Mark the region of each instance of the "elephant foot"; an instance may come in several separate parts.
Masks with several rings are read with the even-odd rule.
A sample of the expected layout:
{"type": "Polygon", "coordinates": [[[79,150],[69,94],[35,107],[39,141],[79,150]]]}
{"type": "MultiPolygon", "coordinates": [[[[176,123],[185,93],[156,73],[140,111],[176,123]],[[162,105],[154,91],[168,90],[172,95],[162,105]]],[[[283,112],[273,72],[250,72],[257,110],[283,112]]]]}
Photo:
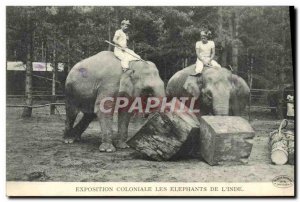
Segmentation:
{"type": "Polygon", "coordinates": [[[117,148],[124,149],[129,148],[129,147],[126,142],[122,141],[118,141],[115,145],[117,148]]]}
{"type": "Polygon", "coordinates": [[[80,141],[80,138],[78,137],[65,137],[64,139],[64,143],[69,144],[74,144],[72,143],[76,142],[80,141]]]}
{"type": "Polygon", "coordinates": [[[110,143],[102,143],[99,148],[100,152],[115,152],[116,150],[116,148],[110,143]]]}

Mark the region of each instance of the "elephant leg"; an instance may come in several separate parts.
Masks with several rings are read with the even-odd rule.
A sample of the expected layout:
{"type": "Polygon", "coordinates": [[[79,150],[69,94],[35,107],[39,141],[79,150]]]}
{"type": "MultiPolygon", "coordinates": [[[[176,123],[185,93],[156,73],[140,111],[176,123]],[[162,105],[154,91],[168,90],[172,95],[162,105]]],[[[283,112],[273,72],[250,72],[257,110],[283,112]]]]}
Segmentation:
{"type": "Polygon", "coordinates": [[[81,137],[82,133],[86,130],[89,125],[94,119],[96,116],[95,114],[91,113],[85,113],[81,120],[80,121],[72,130],[73,137],[72,135],[71,140],[76,141],[81,139],[81,137]]]}
{"type": "Polygon", "coordinates": [[[240,116],[241,114],[241,105],[240,107],[241,103],[239,103],[243,101],[241,100],[239,101],[235,96],[234,98],[230,98],[232,99],[230,105],[230,109],[231,109],[230,111],[230,115],[235,116],[240,116]]]}
{"type": "Polygon", "coordinates": [[[124,149],[125,148],[129,148],[129,147],[126,142],[128,137],[128,127],[130,120],[131,117],[133,113],[131,113],[119,111],[118,114],[118,130],[119,138],[116,144],[116,147],[124,149]]]}
{"type": "Polygon", "coordinates": [[[102,131],[102,140],[99,149],[102,152],[112,152],[116,151],[116,148],[113,146],[112,141],[113,132],[112,128],[113,120],[113,116],[110,114],[106,114],[102,112],[98,111],[97,116],[99,120],[102,131]]]}
{"type": "Polygon", "coordinates": [[[107,112],[101,110],[101,105],[103,105],[102,107],[106,109],[107,108],[113,110],[115,105],[114,101],[105,103],[102,103],[102,99],[104,99],[108,97],[113,97],[108,93],[103,93],[102,95],[98,96],[95,104],[95,108],[94,110],[96,115],[97,115],[102,131],[102,140],[99,149],[102,152],[112,152],[116,151],[116,149],[113,145],[112,140],[113,132],[112,128],[113,122],[113,111],[107,112]]]}
{"type": "Polygon", "coordinates": [[[69,142],[69,139],[73,136],[72,131],[74,123],[79,112],[77,108],[68,101],[66,101],[66,113],[65,128],[63,138],[65,143],[72,143],[74,142],[69,142]]]}

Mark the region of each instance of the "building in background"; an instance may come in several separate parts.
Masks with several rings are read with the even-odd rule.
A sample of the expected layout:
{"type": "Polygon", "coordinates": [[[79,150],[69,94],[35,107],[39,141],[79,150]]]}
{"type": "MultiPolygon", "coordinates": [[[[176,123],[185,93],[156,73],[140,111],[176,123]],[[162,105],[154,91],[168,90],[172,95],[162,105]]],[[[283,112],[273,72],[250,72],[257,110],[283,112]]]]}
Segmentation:
{"type": "MultiPolygon", "coordinates": [[[[7,83],[6,84],[7,95],[25,95],[25,82],[26,64],[20,61],[7,61],[6,68],[7,83]]],[[[33,62],[33,91],[39,91],[40,94],[51,94],[52,78],[53,64],[49,63],[39,62],[33,62]]],[[[58,83],[57,91],[60,92],[64,91],[63,85],[64,87],[65,76],[64,67],[64,63],[58,63],[57,79],[58,83]]]]}

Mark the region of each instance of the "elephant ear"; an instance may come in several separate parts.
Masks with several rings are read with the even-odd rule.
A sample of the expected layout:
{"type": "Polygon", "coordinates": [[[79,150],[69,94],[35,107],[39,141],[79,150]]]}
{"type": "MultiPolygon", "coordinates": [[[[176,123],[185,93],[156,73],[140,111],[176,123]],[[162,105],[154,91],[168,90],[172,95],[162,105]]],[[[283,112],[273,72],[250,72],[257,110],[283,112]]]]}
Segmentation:
{"type": "Polygon", "coordinates": [[[120,81],[119,95],[125,95],[131,97],[132,97],[134,88],[132,81],[132,74],[134,73],[133,70],[127,70],[126,72],[122,74],[120,81]]]}
{"type": "Polygon", "coordinates": [[[238,97],[243,96],[248,96],[250,92],[250,90],[246,82],[240,77],[234,74],[232,74],[231,78],[230,78],[232,86],[232,91],[231,93],[238,97]]]}
{"type": "Polygon", "coordinates": [[[200,89],[199,82],[199,78],[194,76],[188,76],[183,86],[184,89],[194,97],[197,98],[200,96],[200,89]]]}

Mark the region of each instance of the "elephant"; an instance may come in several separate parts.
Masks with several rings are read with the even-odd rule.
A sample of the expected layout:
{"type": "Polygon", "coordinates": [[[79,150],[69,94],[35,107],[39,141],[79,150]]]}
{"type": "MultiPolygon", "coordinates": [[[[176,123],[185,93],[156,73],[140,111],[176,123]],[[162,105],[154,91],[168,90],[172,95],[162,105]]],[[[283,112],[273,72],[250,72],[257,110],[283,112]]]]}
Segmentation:
{"type": "MultiPolygon", "coordinates": [[[[113,52],[109,51],[103,51],[75,64],[68,74],[65,84],[65,103],[66,113],[65,128],[63,138],[65,143],[71,143],[80,140],[82,134],[93,120],[97,118],[100,123],[102,131],[102,139],[99,148],[100,152],[114,152],[118,148],[128,148],[126,142],[128,134],[128,126],[132,113],[123,110],[118,112],[118,137],[116,143],[112,141],[112,134],[113,113],[104,113],[100,108],[101,100],[110,97],[114,98],[120,96],[130,98],[152,94],[155,97],[165,97],[165,91],[164,83],[161,79],[157,68],[155,64],[149,61],[132,61],[130,69],[125,72],[122,71],[120,60],[116,58],[113,52]],[[73,126],[76,118],[80,111],[84,114],[82,118],[77,125],[73,126]]],[[[116,103],[113,99],[111,102],[107,102],[105,106],[114,107],[116,103]]]]}
{"type": "Polygon", "coordinates": [[[241,115],[242,111],[244,110],[249,98],[250,90],[246,82],[240,77],[234,74],[226,68],[210,67],[206,67],[203,71],[201,77],[189,76],[194,73],[195,69],[195,65],[191,65],[177,72],[172,76],[167,85],[166,89],[166,93],[168,97],[195,97],[198,101],[199,107],[201,115],[213,114],[214,115],[241,115]]]}

